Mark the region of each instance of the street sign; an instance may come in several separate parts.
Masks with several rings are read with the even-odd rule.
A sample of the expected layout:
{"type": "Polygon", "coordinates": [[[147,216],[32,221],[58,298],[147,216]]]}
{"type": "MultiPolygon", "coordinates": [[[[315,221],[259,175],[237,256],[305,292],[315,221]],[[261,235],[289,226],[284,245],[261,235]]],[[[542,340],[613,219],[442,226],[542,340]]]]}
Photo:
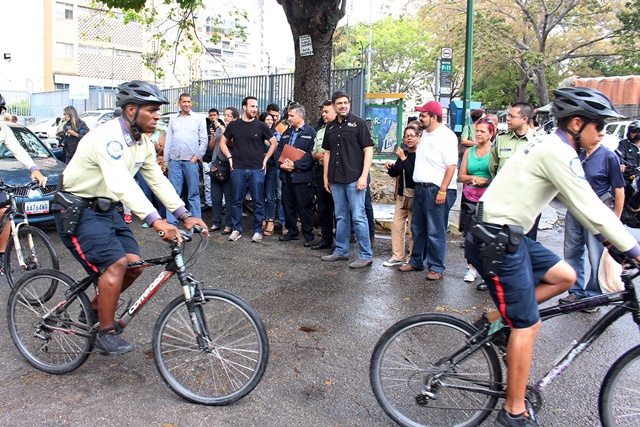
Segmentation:
{"type": "Polygon", "coordinates": [[[441,57],[444,59],[452,59],[452,48],[442,48],[441,53],[441,57]]]}
{"type": "MultiPolygon", "coordinates": [[[[451,94],[452,68],[452,58],[444,58],[444,55],[440,63],[440,77],[439,86],[441,95],[446,96],[451,94]]],[[[443,48],[443,56],[445,52],[443,48]]]]}
{"type": "Polygon", "coordinates": [[[441,64],[441,72],[449,72],[449,74],[452,70],[450,61],[442,61],[441,64]]]}
{"type": "Polygon", "coordinates": [[[300,51],[300,56],[311,56],[314,54],[313,51],[312,40],[310,35],[303,35],[299,37],[300,51]]]}

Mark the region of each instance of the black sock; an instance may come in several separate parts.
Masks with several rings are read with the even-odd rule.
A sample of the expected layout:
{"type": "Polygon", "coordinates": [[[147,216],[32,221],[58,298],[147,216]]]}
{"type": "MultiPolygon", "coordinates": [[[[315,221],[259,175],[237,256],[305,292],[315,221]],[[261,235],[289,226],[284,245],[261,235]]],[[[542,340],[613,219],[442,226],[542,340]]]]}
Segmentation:
{"type": "Polygon", "coordinates": [[[516,415],[517,414],[513,414],[509,412],[508,412],[511,417],[514,418],[518,418],[523,417],[526,412],[526,411],[521,413],[516,415]]]}

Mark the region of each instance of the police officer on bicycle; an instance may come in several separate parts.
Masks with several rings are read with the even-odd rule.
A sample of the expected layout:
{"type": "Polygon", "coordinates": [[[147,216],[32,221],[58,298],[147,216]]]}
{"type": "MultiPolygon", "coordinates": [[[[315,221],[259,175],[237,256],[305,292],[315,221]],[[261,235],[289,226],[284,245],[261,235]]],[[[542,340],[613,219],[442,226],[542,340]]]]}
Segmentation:
{"type": "Polygon", "coordinates": [[[558,129],[555,133],[529,142],[513,155],[485,192],[479,202],[474,222],[467,235],[465,245],[468,260],[481,274],[498,309],[476,322],[476,326],[501,321],[510,327],[511,331],[506,353],[508,370],[506,403],[496,419],[496,426],[539,426],[525,402],[525,396],[534,344],[540,328],[538,304],[567,291],[576,281],[576,273],[568,264],[551,251],[523,235],[532,227],[536,217],[553,198],[558,196],[576,218],[601,241],[608,239],[619,250],[640,261],[640,247],[611,210],[601,202],[586,180],[577,152],[582,147],[588,148],[604,136],[605,119],[620,117],[608,98],[600,92],[589,88],[575,87],[555,90],[551,113],[557,119],[558,129]]]}
{"type": "MultiPolygon", "coordinates": [[[[13,133],[9,128],[9,126],[5,125],[0,122],[0,146],[4,145],[23,166],[28,169],[32,180],[37,180],[41,187],[46,186],[47,178],[43,176],[38,167],[25,149],[20,144],[13,133]]],[[[5,226],[0,232],[0,276],[3,272],[2,267],[4,254],[11,232],[11,227],[5,226]]],[[[6,110],[6,103],[3,96],[0,93],[0,114],[6,110]]],[[[6,195],[0,190],[0,202],[6,201],[6,195]]],[[[0,216],[1,218],[6,209],[0,209],[0,216]]]]}
{"type": "Polygon", "coordinates": [[[119,355],[133,350],[133,346],[118,335],[114,329],[115,312],[120,293],[129,287],[142,272],[142,268],[127,268],[128,263],[141,260],[139,248],[131,231],[115,208],[116,203],[121,201],[157,232],[163,232],[163,241],[182,240],[176,227],[163,220],[132,177],[139,171],[153,192],[167,208],[189,228],[199,224],[208,236],[206,224],[200,219],[192,217],[173,187],[157,165],[155,148],[146,135],[155,131],[160,115],[160,105],[169,103],[156,86],[142,81],[132,81],[118,86],[116,106],[123,109],[123,116],[104,124],[88,133],[79,144],[77,151],[64,172],[62,189],[54,199],[62,208],[56,215],[56,226],[63,242],[90,275],[98,279],[98,294],[92,303],[100,324],[96,340],[96,350],[103,355],[119,355]]]}

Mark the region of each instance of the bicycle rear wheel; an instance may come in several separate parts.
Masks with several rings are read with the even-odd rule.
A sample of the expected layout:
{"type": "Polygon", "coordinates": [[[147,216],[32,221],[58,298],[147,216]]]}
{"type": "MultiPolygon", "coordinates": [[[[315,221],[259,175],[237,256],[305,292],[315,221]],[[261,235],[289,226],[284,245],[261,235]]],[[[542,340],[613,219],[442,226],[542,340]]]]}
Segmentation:
{"type": "Polygon", "coordinates": [[[64,292],[75,282],[63,273],[56,270],[45,269],[25,273],[16,284],[9,297],[7,308],[7,320],[11,339],[22,356],[32,365],[39,370],[54,374],[66,373],[77,368],[87,359],[93,348],[93,339],[89,326],[77,320],[83,312],[88,324],[94,324],[95,320],[89,299],[82,291],[68,298],[64,292]],[[46,293],[51,289],[56,290],[45,301],[37,297],[46,293]],[[68,300],[72,301],[68,304],[59,304],[68,300]],[[55,283],[53,289],[50,283],[55,283]]]}
{"type": "Polygon", "coordinates": [[[601,422],[604,427],[640,426],[640,346],[636,346],[627,352],[616,361],[609,370],[603,382],[599,397],[599,410],[601,422]]]}
{"type": "Polygon", "coordinates": [[[202,290],[203,300],[195,302],[195,314],[204,331],[205,348],[201,348],[196,340],[192,321],[184,297],[177,298],[168,305],[161,314],[156,324],[153,335],[153,352],[156,366],[165,383],[177,394],[191,402],[208,405],[225,405],[237,401],[253,390],[260,380],[266,368],[268,357],[268,341],[265,328],[258,314],[246,303],[232,294],[215,290],[202,290]]]}
{"type": "Polygon", "coordinates": [[[463,321],[447,315],[435,314],[420,314],[403,320],[390,327],[380,338],[373,351],[370,367],[370,380],[376,399],[388,416],[401,426],[477,426],[487,418],[497,403],[497,396],[487,394],[502,390],[502,374],[498,356],[492,346],[485,346],[472,353],[468,352],[468,339],[475,334],[475,328],[463,321]]]}
{"type": "MultiPolygon", "coordinates": [[[[21,246],[20,251],[26,265],[23,269],[19,264],[17,250],[14,243],[13,237],[9,240],[5,251],[4,264],[5,273],[10,287],[13,288],[15,284],[25,273],[39,269],[59,269],[59,262],[56,250],[47,235],[41,230],[32,226],[25,225],[18,228],[18,238],[21,246]]],[[[47,293],[52,295],[55,289],[45,288],[46,293],[41,295],[42,299],[46,299],[47,293]]]]}

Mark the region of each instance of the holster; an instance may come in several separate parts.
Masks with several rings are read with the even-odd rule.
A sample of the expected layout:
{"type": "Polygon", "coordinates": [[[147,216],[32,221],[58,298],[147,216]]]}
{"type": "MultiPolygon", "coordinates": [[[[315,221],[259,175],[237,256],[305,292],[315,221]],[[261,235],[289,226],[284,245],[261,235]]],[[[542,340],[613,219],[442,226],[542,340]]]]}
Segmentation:
{"type": "Polygon", "coordinates": [[[70,236],[74,236],[77,228],[80,215],[85,206],[84,199],[67,192],[60,191],[55,194],[53,199],[54,203],[59,204],[63,209],[60,210],[60,218],[62,225],[62,229],[63,233],[70,236]]]}
{"type": "Polygon", "coordinates": [[[505,253],[515,253],[524,235],[524,231],[522,227],[513,225],[499,225],[481,222],[477,220],[475,214],[472,219],[469,231],[473,238],[473,242],[482,246],[479,251],[483,266],[482,266],[484,274],[494,277],[498,275],[499,269],[505,253]]]}

